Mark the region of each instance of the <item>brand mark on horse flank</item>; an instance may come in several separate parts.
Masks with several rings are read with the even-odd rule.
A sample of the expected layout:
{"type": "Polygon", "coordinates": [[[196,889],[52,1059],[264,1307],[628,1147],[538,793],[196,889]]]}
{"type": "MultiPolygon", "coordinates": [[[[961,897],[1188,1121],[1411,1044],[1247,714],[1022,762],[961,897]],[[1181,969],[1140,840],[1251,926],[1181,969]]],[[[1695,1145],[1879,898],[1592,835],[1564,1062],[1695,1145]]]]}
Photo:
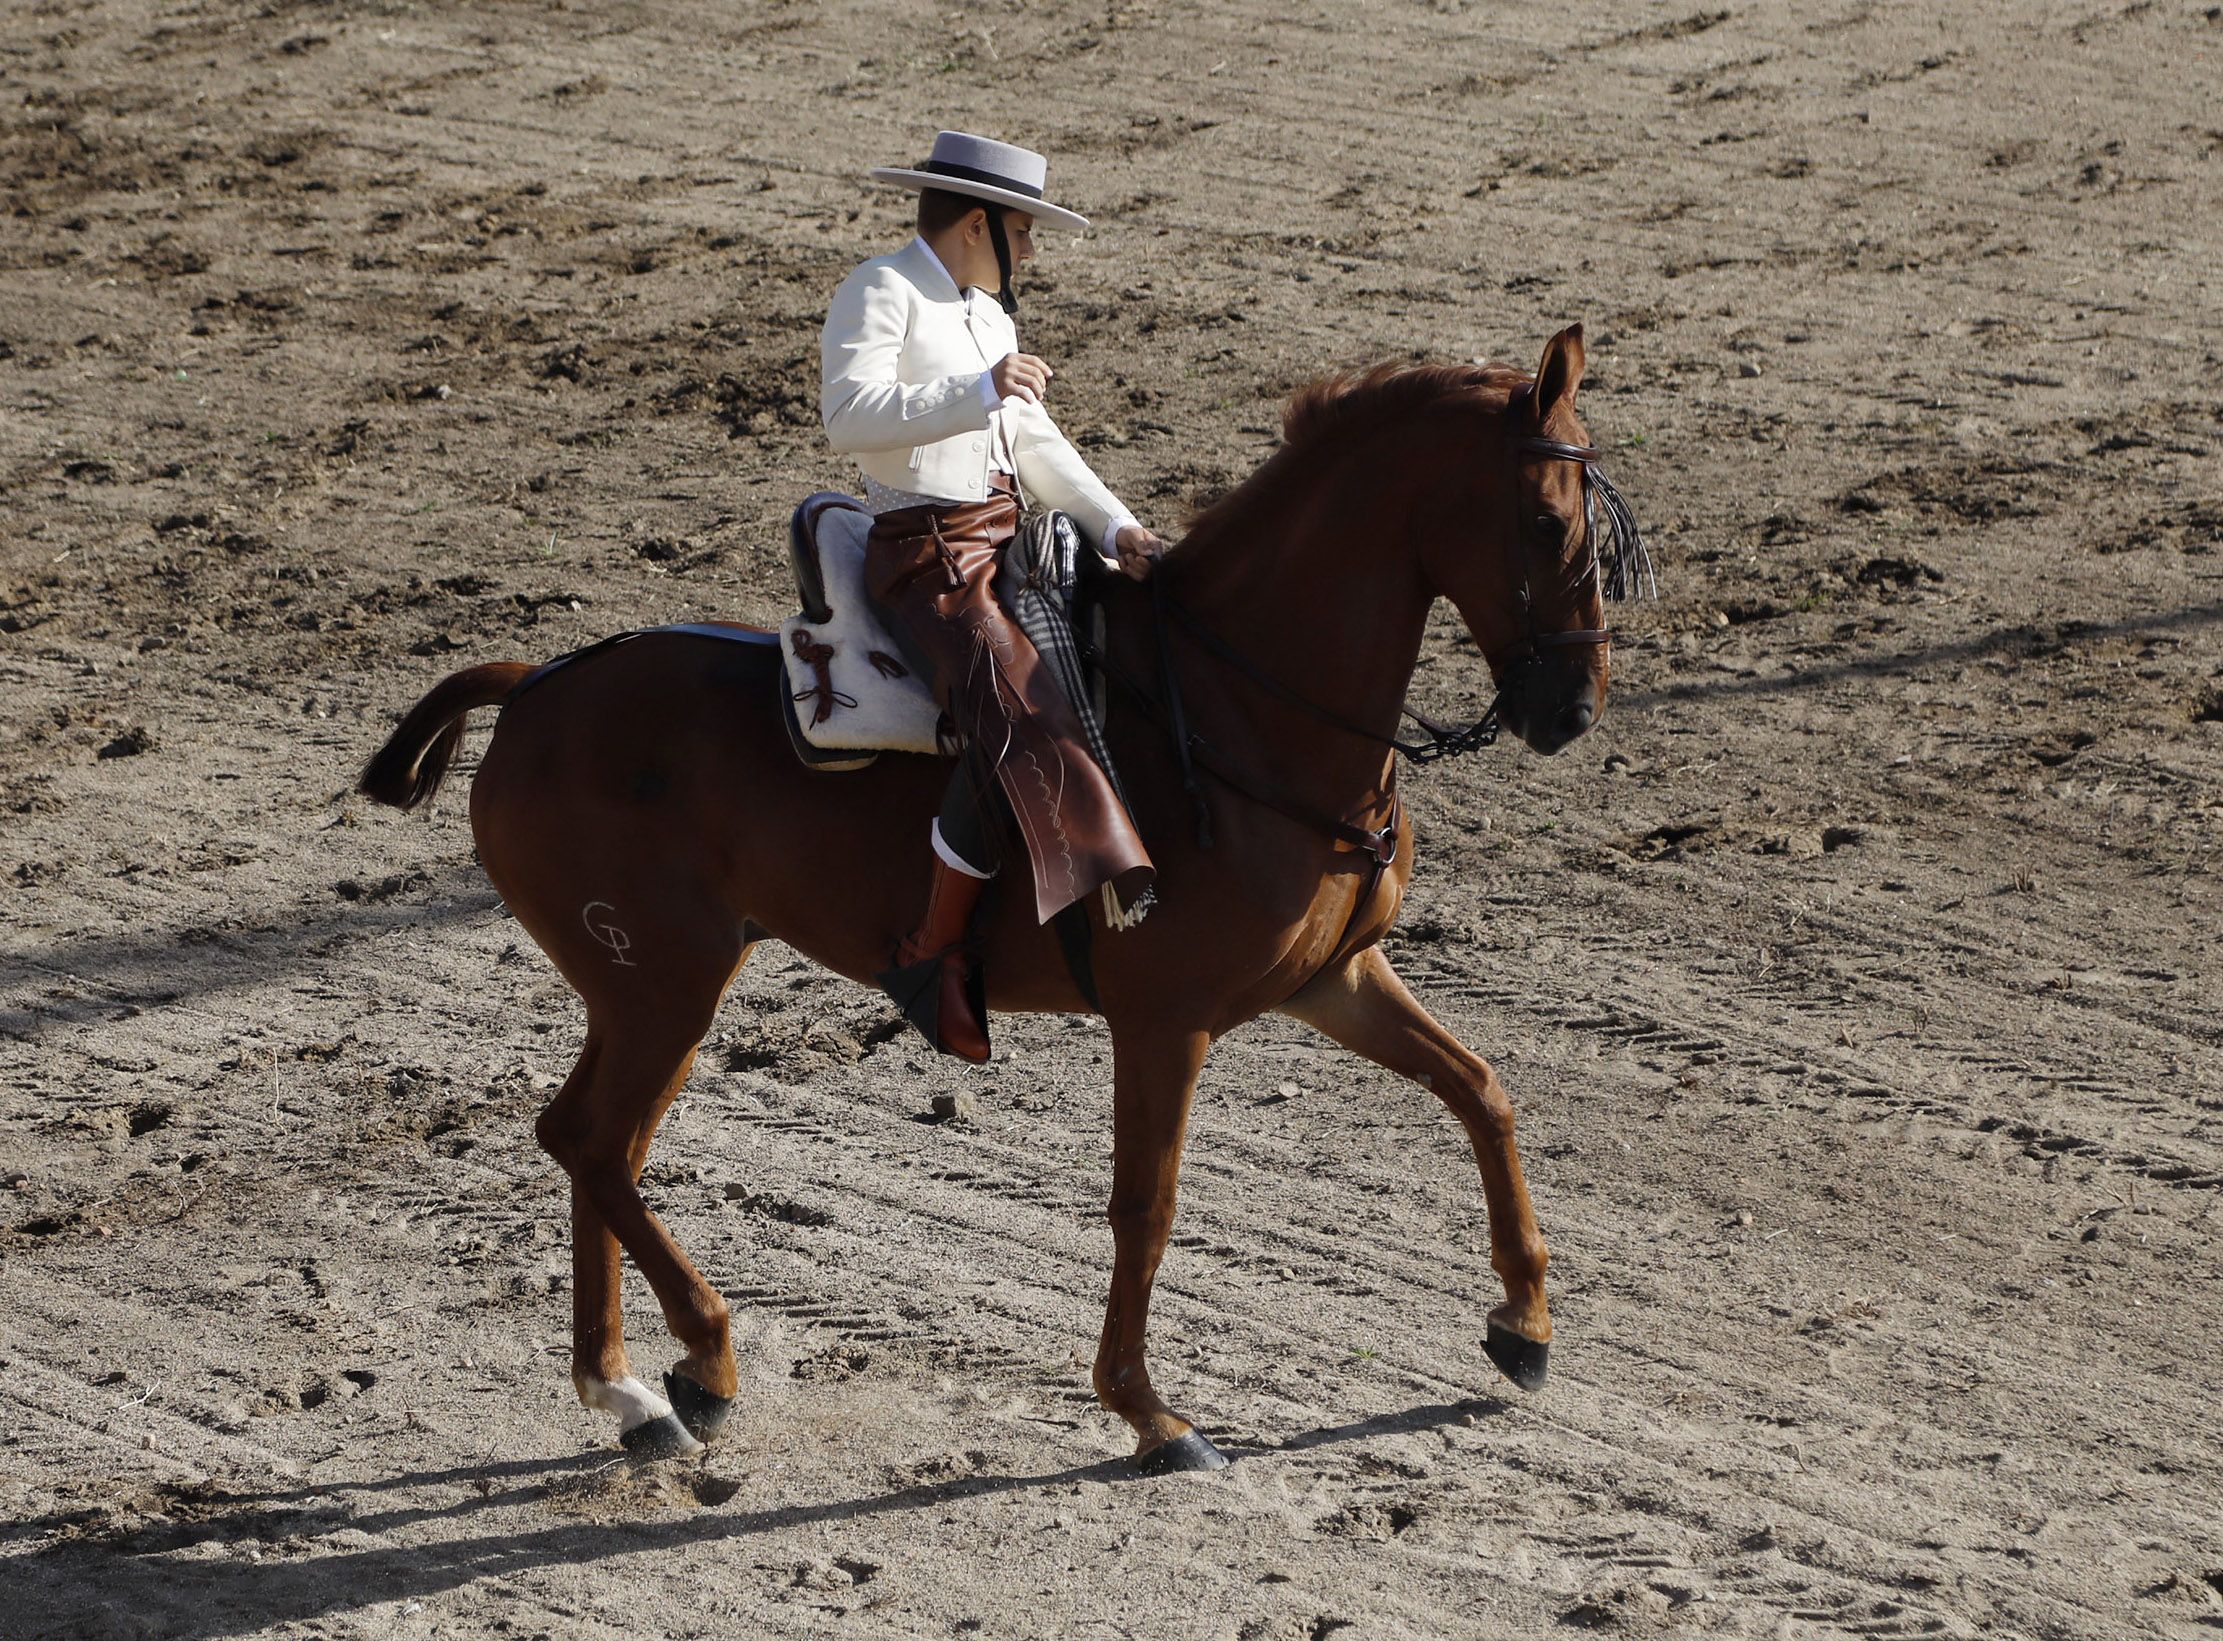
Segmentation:
{"type": "Polygon", "coordinates": [[[590,935],[613,951],[613,961],[618,966],[637,966],[626,955],[632,944],[630,937],[624,930],[607,920],[597,922],[595,915],[598,909],[614,914],[614,904],[600,901],[586,903],[582,911],[582,919],[590,935]]]}

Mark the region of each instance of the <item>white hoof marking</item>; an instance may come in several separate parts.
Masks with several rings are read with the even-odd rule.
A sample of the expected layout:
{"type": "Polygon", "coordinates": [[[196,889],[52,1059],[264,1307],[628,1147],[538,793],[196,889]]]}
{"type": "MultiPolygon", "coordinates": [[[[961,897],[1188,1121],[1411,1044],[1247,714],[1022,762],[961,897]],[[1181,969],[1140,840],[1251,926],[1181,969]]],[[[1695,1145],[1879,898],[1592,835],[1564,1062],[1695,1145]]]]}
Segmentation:
{"type": "Polygon", "coordinates": [[[613,1383],[582,1376],[576,1383],[582,1401],[591,1408],[616,1414],[620,1421],[621,1433],[629,1432],[643,1425],[671,1414],[672,1408],[666,1399],[630,1375],[613,1383]]]}

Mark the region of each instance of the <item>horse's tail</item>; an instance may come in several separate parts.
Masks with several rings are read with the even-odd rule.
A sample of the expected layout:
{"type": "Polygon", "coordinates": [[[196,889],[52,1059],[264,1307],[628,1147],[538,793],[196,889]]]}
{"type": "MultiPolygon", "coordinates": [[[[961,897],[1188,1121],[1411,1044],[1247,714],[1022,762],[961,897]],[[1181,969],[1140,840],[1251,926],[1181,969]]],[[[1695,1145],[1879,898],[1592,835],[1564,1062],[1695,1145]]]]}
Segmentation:
{"type": "Polygon", "coordinates": [[[487,663],[454,673],[433,688],[409,711],[393,734],[365,765],[356,789],[374,801],[407,811],[430,799],[439,788],[463,736],[468,712],[501,702],[533,668],[522,662],[487,663]]]}

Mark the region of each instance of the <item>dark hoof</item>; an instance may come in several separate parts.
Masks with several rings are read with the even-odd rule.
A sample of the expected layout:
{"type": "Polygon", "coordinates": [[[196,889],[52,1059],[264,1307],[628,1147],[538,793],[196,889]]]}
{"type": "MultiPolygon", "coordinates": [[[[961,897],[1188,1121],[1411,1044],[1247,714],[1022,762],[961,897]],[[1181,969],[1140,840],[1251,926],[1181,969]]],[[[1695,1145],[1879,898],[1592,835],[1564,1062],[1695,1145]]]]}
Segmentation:
{"type": "Polygon", "coordinates": [[[1182,1436],[1166,1442],[1137,1457],[1133,1462],[1138,1473],[1149,1476],[1186,1472],[1206,1472],[1225,1469],[1230,1462],[1212,1443],[1198,1432],[1192,1430],[1182,1436]]]}
{"type": "Polygon", "coordinates": [[[1547,1379],[1549,1344],[1533,1340],[1496,1322],[1489,1325],[1485,1341],[1486,1354],[1505,1376],[1521,1389],[1532,1392],[1540,1390],[1547,1379]]]}
{"type": "Polygon", "coordinates": [[[643,1423],[621,1434],[621,1444],[635,1459],[658,1460],[688,1456],[701,1451],[701,1445],[676,1415],[668,1414],[643,1423]]]}
{"type": "Polygon", "coordinates": [[[723,1431],[735,1404],[735,1398],[718,1397],[704,1389],[690,1378],[675,1372],[667,1372],[664,1377],[665,1391],[676,1416],[690,1434],[701,1442],[709,1443],[723,1431]]]}

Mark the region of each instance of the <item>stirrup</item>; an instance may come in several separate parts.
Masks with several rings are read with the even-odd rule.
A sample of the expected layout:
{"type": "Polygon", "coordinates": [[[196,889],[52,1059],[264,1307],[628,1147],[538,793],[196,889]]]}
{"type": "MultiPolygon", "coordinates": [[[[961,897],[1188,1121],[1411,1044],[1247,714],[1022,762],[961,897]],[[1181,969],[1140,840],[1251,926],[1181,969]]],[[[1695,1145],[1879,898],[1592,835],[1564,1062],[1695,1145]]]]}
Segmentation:
{"type": "Polygon", "coordinates": [[[953,958],[963,962],[963,991],[984,1043],[990,1040],[982,970],[979,962],[966,962],[961,948],[954,946],[907,964],[899,960],[875,976],[875,981],[935,1051],[960,1057],[942,1041],[940,1001],[941,979],[944,962],[953,958]]]}

